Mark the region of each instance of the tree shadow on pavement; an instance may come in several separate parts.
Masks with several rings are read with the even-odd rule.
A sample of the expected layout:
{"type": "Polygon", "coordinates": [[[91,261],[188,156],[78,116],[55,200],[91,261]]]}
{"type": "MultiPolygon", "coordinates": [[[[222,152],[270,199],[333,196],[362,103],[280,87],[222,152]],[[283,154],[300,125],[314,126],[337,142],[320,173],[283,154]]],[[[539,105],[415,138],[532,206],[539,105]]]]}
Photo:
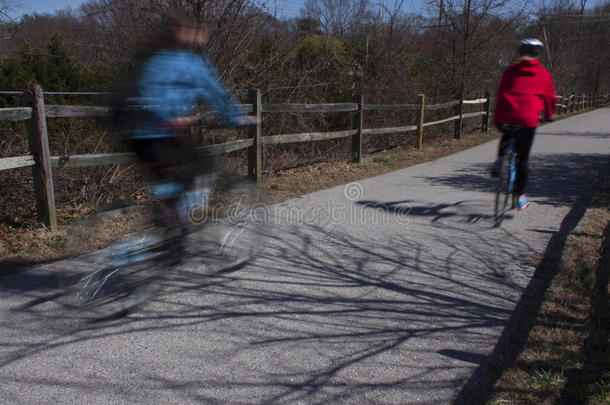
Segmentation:
{"type": "MultiPolygon", "coordinates": [[[[377,209],[397,216],[427,218],[433,223],[450,219],[452,223],[476,224],[493,228],[492,204],[491,199],[496,187],[496,181],[488,176],[489,164],[475,164],[448,175],[425,177],[425,181],[432,184],[448,186],[454,189],[489,193],[490,199],[489,204],[474,200],[463,200],[456,202],[430,204],[424,201],[408,200],[391,201],[373,200],[360,200],[355,203],[366,209],[377,209]]],[[[605,155],[560,154],[562,155],[546,155],[533,157],[530,163],[530,178],[526,192],[536,205],[563,206],[570,206],[584,195],[590,194],[592,187],[599,182],[600,175],[610,169],[610,159],[605,155]]],[[[509,212],[506,219],[512,218],[513,214],[509,212]]]]}
{"type": "MultiPolygon", "coordinates": [[[[600,175],[610,169],[610,160],[607,154],[558,154],[552,155],[532,155],[530,162],[529,179],[526,192],[532,201],[539,205],[564,206],[571,206],[581,196],[590,192],[590,188],[599,181],[600,175]]],[[[489,164],[476,164],[459,171],[441,176],[425,177],[426,181],[433,184],[440,184],[462,190],[486,192],[495,192],[495,180],[489,178],[488,173],[489,164]]]]}
{"type": "MultiPolygon", "coordinates": [[[[581,130],[577,132],[579,137],[586,137],[602,139],[610,138],[610,132],[606,131],[602,132],[603,131],[585,131],[581,130]]],[[[559,133],[555,132],[552,129],[547,131],[544,127],[540,127],[536,132],[537,135],[551,136],[556,137],[573,137],[574,135],[566,132],[566,131],[561,129],[559,133]]]]}
{"type": "MultiPolygon", "coordinates": [[[[403,218],[412,217],[429,218],[432,223],[441,222],[446,219],[454,219],[461,223],[474,224],[478,222],[493,221],[493,216],[488,213],[483,213],[483,210],[471,208],[473,201],[464,200],[453,203],[427,204],[418,201],[412,200],[391,201],[387,202],[368,200],[360,200],[355,203],[361,206],[365,209],[376,209],[403,218]]],[[[512,218],[512,214],[508,213],[506,218],[512,218]]],[[[491,211],[491,208],[486,207],[486,211],[491,211]]],[[[490,227],[492,222],[489,222],[490,227]]]]}
{"type": "MultiPolygon", "coordinates": [[[[535,156],[532,160],[530,181],[527,192],[537,205],[567,206],[572,208],[564,219],[558,232],[553,232],[546,251],[531,280],[524,295],[520,300],[493,352],[479,367],[455,399],[455,404],[478,404],[487,402],[493,386],[503,368],[510,366],[516,359],[522,348],[531,327],[531,321],[540,307],[542,298],[552,278],[564,247],[567,235],[578,224],[590,202],[594,190],[601,184],[606,173],[610,172],[608,155],[594,154],[589,155],[571,154],[535,156]]],[[[396,214],[400,214],[408,210],[410,215],[431,219],[431,223],[451,218],[456,225],[465,224],[473,224],[481,219],[490,220],[490,215],[477,214],[476,206],[465,201],[449,204],[416,205],[413,200],[387,202],[375,201],[359,201],[358,204],[396,214]]],[[[425,178],[429,183],[440,184],[462,190],[477,191],[493,191],[496,182],[487,177],[488,168],[487,164],[476,164],[464,170],[443,176],[425,178]]],[[[480,358],[467,351],[451,350],[442,353],[450,357],[466,361],[480,358]]],[[[535,232],[547,232],[542,230],[529,229],[535,232]]],[[[442,225],[447,226],[446,220],[442,225]]]]}
{"type": "MultiPolygon", "coordinates": [[[[328,225],[281,226],[280,236],[268,236],[265,252],[253,264],[233,273],[210,276],[197,266],[186,266],[167,276],[162,293],[131,315],[111,322],[92,324],[80,319],[77,312],[61,305],[62,284],[77,276],[77,267],[65,262],[0,278],[0,300],[3,310],[2,330],[11,329],[0,352],[2,381],[4,385],[44,384],[44,375],[21,374],[13,369],[28,359],[44,359],[57,351],[82,353],[84,346],[90,361],[103,361],[106,368],[119,369],[124,357],[112,354],[126,346],[134,356],[140,349],[131,336],[141,342],[153,335],[183,336],[172,340],[171,349],[156,347],[161,352],[169,350],[177,358],[196,359],[203,364],[184,375],[171,375],[153,366],[158,359],[150,359],[139,377],[108,379],[109,393],[124,390],[149,392],[153,383],[192,401],[214,401],[226,403],[403,403],[407,402],[448,403],[492,349],[495,338],[505,327],[531,273],[531,266],[503,268],[501,264],[520,261],[514,254],[529,248],[500,229],[494,238],[455,227],[453,235],[442,235],[433,229],[426,232],[426,242],[415,242],[406,235],[394,235],[387,241],[361,240],[337,228],[330,232],[328,225]],[[21,287],[22,280],[49,281],[31,289],[21,287]],[[183,337],[194,332],[203,339],[190,342],[183,337]],[[499,250],[498,238],[504,241],[499,250]]],[[[87,384],[80,386],[63,374],[64,383],[82,394],[93,388],[87,384]]]]}

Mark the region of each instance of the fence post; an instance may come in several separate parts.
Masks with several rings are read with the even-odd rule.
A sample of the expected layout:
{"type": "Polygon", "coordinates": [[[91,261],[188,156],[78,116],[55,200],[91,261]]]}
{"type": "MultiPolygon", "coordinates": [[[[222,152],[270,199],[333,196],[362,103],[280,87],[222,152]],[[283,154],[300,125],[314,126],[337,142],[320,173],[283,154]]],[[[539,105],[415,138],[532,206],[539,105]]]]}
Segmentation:
{"type": "Polygon", "coordinates": [[[262,101],[260,89],[250,89],[248,93],[248,100],[253,106],[253,111],[257,121],[256,125],[251,126],[248,131],[249,137],[253,139],[253,145],[248,148],[248,175],[251,179],[255,180],[257,184],[260,184],[262,179],[262,144],[261,140],[262,134],[262,101]]]}
{"type": "Polygon", "coordinates": [[[26,104],[32,108],[32,115],[31,119],[26,121],[26,125],[28,136],[30,150],[34,159],[33,174],[33,181],[38,220],[44,223],[54,233],[57,229],[56,207],[55,203],[53,182],[48,139],[44,102],[42,90],[38,84],[32,82],[27,84],[24,90],[24,97],[26,104]]]}
{"type": "Polygon", "coordinates": [[[577,95],[574,93],[573,92],[571,99],[572,97],[571,111],[572,113],[576,112],[577,95]]]}
{"type": "Polygon", "coordinates": [[[572,112],[574,112],[578,111],[578,97],[575,92],[574,95],[574,97],[572,97],[572,112]]]}
{"type": "Polygon", "coordinates": [[[460,101],[458,105],[456,110],[459,117],[455,124],[454,137],[457,139],[461,139],[462,134],[463,122],[463,117],[464,95],[464,91],[462,90],[460,94],[460,101]]]}
{"type": "Polygon", "coordinates": [[[490,114],[491,108],[491,92],[488,88],[485,93],[486,102],[485,102],[484,106],[485,114],[482,119],[482,126],[481,130],[487,135],[489,131],[490,114]]]}
{"type": "Polygon", "coordinates": [[[425,94],[418,94],[419,99],[420,103],[420,113],[418,127],[418,150],[422,150],[423,148],[423,133],[424,129],[425,107],[425,94]]]}
{"type": "Polygon", "coordinates": [[[358,98],[358,109],[357,114],[354,118],[354,126],[356,127],[357,133],[354,135],[352,135],[351,143],[352,147],[352,161],[356,163],[360,163],[362,158],[363,134],[363,125],[364,99],[362,94],[358,98]]]}

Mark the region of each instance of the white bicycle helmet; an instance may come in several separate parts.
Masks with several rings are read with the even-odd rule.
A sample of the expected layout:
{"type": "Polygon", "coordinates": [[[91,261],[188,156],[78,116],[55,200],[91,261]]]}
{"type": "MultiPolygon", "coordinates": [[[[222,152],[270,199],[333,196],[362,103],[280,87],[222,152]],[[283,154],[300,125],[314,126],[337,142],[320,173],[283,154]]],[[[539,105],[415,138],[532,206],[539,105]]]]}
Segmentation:
{"type": "Polygon", "coordinates": [[[528,38],[520,41],[518,49],[520,55],[524,55],[533,57],[537,57],[541,53],[543,48],[544,48],[544,44],[539,40],[535,38],[528,38]]]}
{"type": "Polygon", "coordinates": [[[525,46],[542,47],[544,46],[542,42],[539,40],[535,38],[528,38],[520,41],[520,46],[525,46]]]}

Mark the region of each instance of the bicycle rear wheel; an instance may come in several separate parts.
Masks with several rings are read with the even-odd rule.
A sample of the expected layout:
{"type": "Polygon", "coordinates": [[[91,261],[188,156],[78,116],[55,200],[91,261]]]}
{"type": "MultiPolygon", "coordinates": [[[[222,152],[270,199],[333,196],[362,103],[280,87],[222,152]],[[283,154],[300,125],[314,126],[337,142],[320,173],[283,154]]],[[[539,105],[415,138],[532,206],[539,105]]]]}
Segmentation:
{"type": "Polygon", "coordinates": [[[502,157],[501,166],[497,180],[494,207],[494,226],[499,227],[502,223],[507,212],[510,200],[512,206],[514,204],[513,197],[513,187],[514,179],[513,170],[514,152],[510,150],[502,157]]]}
{"type": "Polygon", "coordinates": [[[109,261],[82,278],[76,286],[74,295],[75,305],[81,310],[85,317],[95,321],[119,317],[145,302],[160,288],[159,279],[159,264],[168,254],[167,241],[157,236],[152,237],[145,236],[136,238],[125,239],[114,245],[105,254],[109,261]]]}

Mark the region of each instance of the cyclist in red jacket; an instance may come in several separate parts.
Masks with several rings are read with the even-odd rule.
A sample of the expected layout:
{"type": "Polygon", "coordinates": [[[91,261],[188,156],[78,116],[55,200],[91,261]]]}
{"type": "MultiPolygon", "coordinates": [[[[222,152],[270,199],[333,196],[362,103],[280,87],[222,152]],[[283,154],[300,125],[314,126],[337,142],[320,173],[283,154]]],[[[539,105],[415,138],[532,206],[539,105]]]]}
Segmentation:
{"type": "Polygon", "coordinates": [[[554,87],[551,73],[540,64],[538,58],[544,46],[538,39],[523,39],[518,46],[520,61],[506,69],[503,73],[497,93],[497,99],[494,117],[496,125],[503,133],[500,143],[497,160],[492,164],[491,171],[492,177],[497,177],[505,150],[511,138],[514,139],[516,158],[516,175],[515,192],[518,197],[518,208],[523,211],[529,204],[529,200],[524,192],[528,176],[528,160],[536,129],[540,120],[541,113],[544,109],[544,120],[550,120],[554,112],[557,99],[555,95],[554,87]]]}

